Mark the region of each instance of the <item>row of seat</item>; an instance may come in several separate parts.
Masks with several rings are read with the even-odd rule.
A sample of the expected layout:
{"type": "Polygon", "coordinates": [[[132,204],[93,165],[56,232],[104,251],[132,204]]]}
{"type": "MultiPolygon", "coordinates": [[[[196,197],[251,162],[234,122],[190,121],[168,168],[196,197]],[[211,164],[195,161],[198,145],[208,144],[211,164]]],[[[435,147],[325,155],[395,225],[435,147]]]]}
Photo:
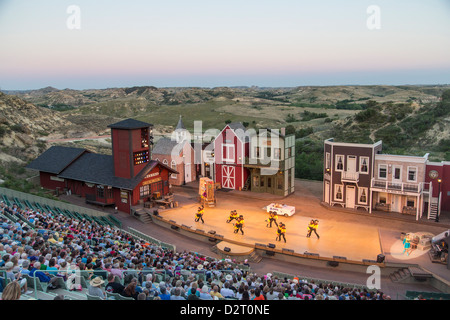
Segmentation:
{"type": "MultiPolygon", "coordinates": [[[[99,216],[89,215],[85,213],[80,213],[76,211],[71,211],[66,209],[62,209],[56,206],[52,207],[47,204],[42,204],[38,202],[31,203],[30,201],[26,200],[22,201],[16,197],[10,200],[6,195],[1,195],[1,200],[4,201],[7,206],[11,207],[15,204],[19,208],[23,210],[27,208],[36,211],[46,212],[56,216],[57,215],[62,215],[66,217],[72,219],[79,220],[85,219],[91,222],[95,222],[100,225],[113,227],[117,227],[121,228],[122,224],[120,220],[116,218],[112,215],[104,216],[99,216]]],[[[19,219],[27,224],[31,227],[34,227],[30,222],[20,215],[16,215],[19,218],[11,217],[5,214],[9,219],[15,222],[19,222],[18,218],[19,219]]]]}

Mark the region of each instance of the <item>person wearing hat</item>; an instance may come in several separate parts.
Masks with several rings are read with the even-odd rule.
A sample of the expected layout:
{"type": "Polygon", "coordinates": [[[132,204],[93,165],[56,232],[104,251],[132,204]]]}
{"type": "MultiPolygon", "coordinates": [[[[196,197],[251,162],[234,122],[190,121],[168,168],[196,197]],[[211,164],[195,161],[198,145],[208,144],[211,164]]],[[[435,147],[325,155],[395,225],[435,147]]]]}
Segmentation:
{"type": "Polygon", "coordinates": [[[106,295],[103,289],[102,288],[104,281],[101,277],[96,277],[90,281],[90,285],[89,287],[88,294],[92,296],[97,296],[103,299],[106,299],[106,295]]]}
{"type": "Polygon", "coordinates": [[[204,210],[203,204],[202,206],[198,208],[198,210],[196,214],[195,222],[199,222],[199,220],[201,220],[203,224],[204,222],[203,218],[204,210]]]}
{"type": "Polygon", "coordinates": [[[229,219],[225,222],[229,223],[233,220],[237,220],[238,216],[237,212],[236,210],[232,210],[230,213],[229,219]]]}
{"type": "Polygon", "coordinates": [[[285,244],[286,242],[285,234],[286,232],[286,228],[284,224],[285,223],[280,222],[279,226],[277,230],[277,236],[276,241],[281,241],[281,237],[283,237],[285,244]]]}
{"type": "Polygon", "coordinates": [[[205,285],[207,284],[203,285],[199,296],[200,300],[213,300],[213,298],[209,292],[209,289],[207,285],[205,285]]]}
{"type": "Polygon", "coordinates": [[[243,236],[244,234],[243,228],[244,222],[243,214],[242,216],[241,214],[236,221],[235,225],[234,223],[234,229],[235,227],[234,233],[238,233],[240,231],[243,236]]]}

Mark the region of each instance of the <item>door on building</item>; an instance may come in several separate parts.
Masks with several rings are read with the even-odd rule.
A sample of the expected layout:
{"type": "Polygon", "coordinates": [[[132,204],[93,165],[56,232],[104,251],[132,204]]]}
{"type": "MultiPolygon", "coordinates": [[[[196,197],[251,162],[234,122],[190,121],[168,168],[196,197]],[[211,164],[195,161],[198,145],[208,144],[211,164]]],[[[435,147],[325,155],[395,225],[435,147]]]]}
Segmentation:
{"type": "Polygon", "coordinates": [[[402,211],[401,202],[401,195],[394,195],[396,194],[392,195],[392,210],[390,211],[396,212],[400,212],[402,211]]]}
{"type": "Polygon", "coordinates": [[[187,163],[186,165],[185,163],[185,181],[186,183],[191,182],[191,164],[187,163]]]}
{"type": "Polygon", "coordinates": [[[325,184],[325,188],[324,192],[325,196],[324,199],[327,204],[330,204],[330,189],[329,191],[330,185],[328,181],[326,181],[325,184]]]}
{"type": "Polygon", "coordinates": [[[235,167],[233,166],[222,166],[222,187],[228,189],[235,189],[235,167]]]}
{"type": "Polygon", "coordinates": [[[356,156],[349,155],[347,158],[347,172],[355,173],[356,171],[357,166],[356,165],[356,156]]]}
{"type": "Polygon", "coordinates": [[[355,206],[355,186],[347,186],[346,189],[346,208],[354,208],[355,206]]]}

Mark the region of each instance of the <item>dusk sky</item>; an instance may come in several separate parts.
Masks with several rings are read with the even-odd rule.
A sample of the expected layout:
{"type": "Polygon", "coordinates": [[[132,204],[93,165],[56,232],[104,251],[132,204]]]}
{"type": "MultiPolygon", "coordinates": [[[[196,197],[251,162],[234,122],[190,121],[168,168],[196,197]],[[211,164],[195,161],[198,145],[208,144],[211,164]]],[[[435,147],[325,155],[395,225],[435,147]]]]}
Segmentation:
{"type": "Polygon", "coordinates": [[[68,88],[81,89],[151,85],[158,87],[189,86],[213,87],[218,86],[267,86],[271,87],[317,85],[420,84],[450,84],[450,0],[341,0],[304,1],[300,0],[188,0],[147,1],[141,0],[0,0],[0,88],[5,90],[34,89],[51,86],[61,89],[68,88]],[[367,12],[370,5],[379,8],[379,16],[373,11],[367,12]],[[71,5],[80,9],[79,13],[67,10],[71,5]]]}

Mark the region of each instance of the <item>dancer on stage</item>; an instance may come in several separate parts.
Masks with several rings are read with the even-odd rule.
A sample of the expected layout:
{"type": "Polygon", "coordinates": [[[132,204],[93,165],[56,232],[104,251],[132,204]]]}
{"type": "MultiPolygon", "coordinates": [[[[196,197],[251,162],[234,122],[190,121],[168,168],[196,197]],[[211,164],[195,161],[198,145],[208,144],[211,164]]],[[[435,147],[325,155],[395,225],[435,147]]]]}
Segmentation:
{"type": "Polygon", "coordinates": [[[198,208],[198,212],[196,213],[196,217],[195,222],[199,222],[199,220],[201,220],[203,224],[204,223],[203,216],[204,212],[204,208],[202,204],[202,206],[198,208]]]}
{"type": "Polygon", "coordinates": [[[310,237],[312,232],[314,232],[319,240],[320,238],[320,237],[317,232],[318,225],[319,221],[317,220],[311,220],[308,226],[308,232],[307,236],[308,238],[310,237]]]}
{"type": "Polygon", "coordinates": [[[241,231],[241,234],[244,235],[243,227],[244,223],[244,220],[243,215],[240,215],[237,219],[234,225],[235,231],[234,229],[234,233],[239,233],[237,232],[241,231]]]}
{"type": "Polygon", "coordinates": [[[403,242],[404,249],[403,253],[407,252],[408,257],[412,251],[411,243],[410,239],[410,235],[408,234],[404,237],[403,242]]]}
{"type": "Polygon", "coordinates": [[[277,236],[276,241],[281,241],[281,237],[283,237],[285,244],[286,242],[285,234],[286,232],[286,225],[285,227],[284,223],[280,222],[280,223],[277,230],[277,236]]]}
{"type": "Polygon", "coordinates": [[[270,211],[269,213],[269,217],[267,221],[266,227],[270,227],[271,229],[272,225],[272,223],[273,221],[278,228],[278,224],[276,220],[277,220],[278,216],[276,212],[270,211]]]}
{"type": "Polygon", "coordinates": [[[238,215],[236,210],[234,210],[230,212],[230,214],[229,219],[225,222],[229,223],[233,220],[237,220],[238,219],[238,215]]]}

